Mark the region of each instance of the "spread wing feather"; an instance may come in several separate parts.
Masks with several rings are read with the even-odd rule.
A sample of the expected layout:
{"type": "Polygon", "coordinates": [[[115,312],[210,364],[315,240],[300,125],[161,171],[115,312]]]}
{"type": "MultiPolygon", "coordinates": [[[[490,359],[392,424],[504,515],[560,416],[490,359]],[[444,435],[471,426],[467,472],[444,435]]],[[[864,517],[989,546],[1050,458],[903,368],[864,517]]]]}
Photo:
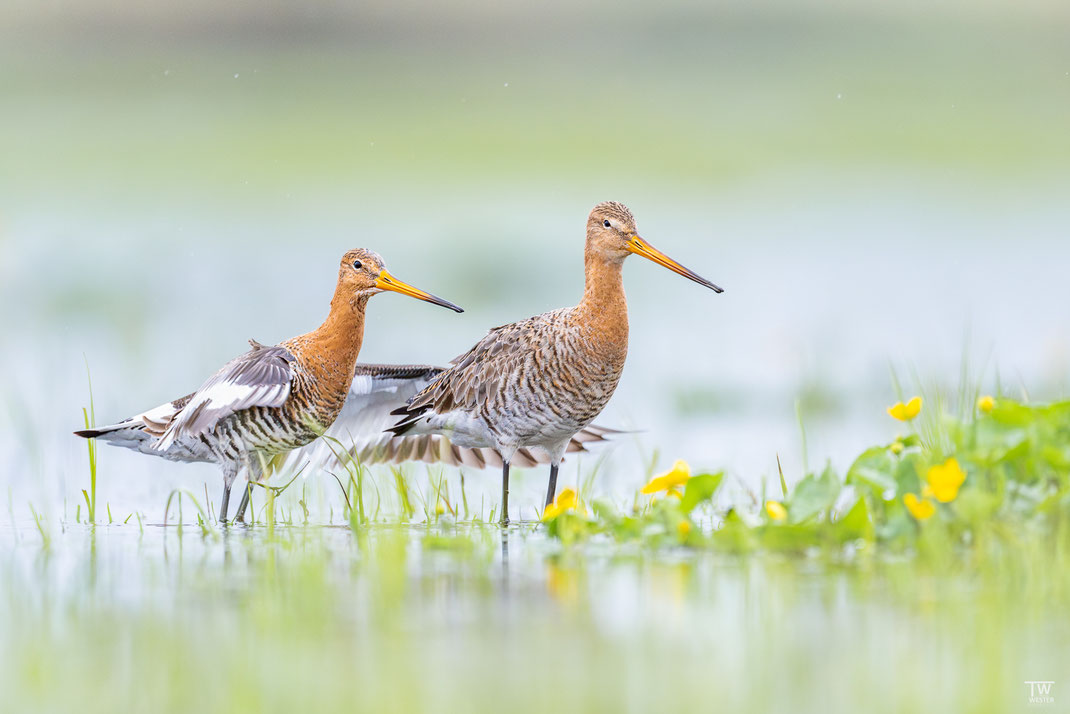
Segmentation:
{"type": "Polygon", "coordinates": [[[309,472],[337,468],[337,451],[346,449],[355,456],[367,455],[366,463],[393,459],[396,450],[401,444],[391,444],[391,435],[383,433],[392,422],[391,411],[411,398],[441,373],[443,368],[423,365],[388,365],[358,364],[347,398],[337,418],[321,438],[282,457],[275,463],[281,470],[308,468],[309,472]],[[381,458],[386,453],[390,454],[388,459],[381,458]]]}
{"type": "Polygon", "coordinates": [[[255,407],[281,407],[289,397],[294,377],[294,356],[284,347],[265,347],[253,342],[253,349],[229,362],[205,382],[193,395],[183,409],[174,416],[154,446],[157,451],[166,451],[179,436],[197,437],[210,431],[222,420],[239,411],[255,407]]]}

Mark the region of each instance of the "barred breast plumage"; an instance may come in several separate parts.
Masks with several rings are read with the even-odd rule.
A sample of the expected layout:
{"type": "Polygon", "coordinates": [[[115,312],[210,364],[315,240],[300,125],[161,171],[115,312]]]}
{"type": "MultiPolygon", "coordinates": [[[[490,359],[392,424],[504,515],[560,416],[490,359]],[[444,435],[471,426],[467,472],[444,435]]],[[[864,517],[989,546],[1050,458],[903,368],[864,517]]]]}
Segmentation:
{"type": "Polygon", "coordinates": [[[578,306],[553,311],[494,329],[466,353],[453,360],[448,369],[395,413],[401,418],[391,429],[394,434],[447,434],[454,443],[470,447],[494,448],[503,458],[501,523],[508,524],[508,483],[510,460],[519,448],[539,447],[549,454],[551,465],[546,504],[553,500],[559,463],[571,437],[591,423],[607,404],[619,382],[627,354],[628,328],[627,306],[622,279],[623,260],[631,253],[640,254],[720,293],[721,289],[659,252],[638,236],[632,214],[622,203],[608,202],[597,205],[588,216],[585,256],[585,292],[578,306]]]}
{"type": "Polygon", "coordinates": [[[620,378],[626,354],[626,342],[609,341],[587,323],[580,308],[566,308],[540,315],[521,322],[496,328],[470,352],[458,360],[450,372],[429,393],[438,416],[431,421],[455,432],[454,442],[475,447],[481,444],[484,429],[506,451],[532,444],[553,451],[559,444],[590,424],[608,402],[620,378]],[[473,441],[458,421],[459,411],[476,419],[481,434],[473,441]]]}
{"type": "MultiPolygon", "coordinates": [[[[113,425],[76,432],[79,436],[103,439],[111,443],[177,461],[205,461],[217,463],[224,473],[224,490],[219,519],[225,522],[231,486],[240,471],[246,469],[250,481],[260,478],[264,463],[274,456],[309,443],[330,427],[344,406],[353,378],[363,338],[365,308],[370,296],[388,289],[460,311],[458,307],[391,277],[377,254],[364,250],[352,250],[343,256],[331,309],[325,322],[316,330],[270,347],[251,341],[252,349],[227,363],[192,394],[113,425]]],[[[240,520],[247,503],[248,489],[237,514],[240,520]]]]}

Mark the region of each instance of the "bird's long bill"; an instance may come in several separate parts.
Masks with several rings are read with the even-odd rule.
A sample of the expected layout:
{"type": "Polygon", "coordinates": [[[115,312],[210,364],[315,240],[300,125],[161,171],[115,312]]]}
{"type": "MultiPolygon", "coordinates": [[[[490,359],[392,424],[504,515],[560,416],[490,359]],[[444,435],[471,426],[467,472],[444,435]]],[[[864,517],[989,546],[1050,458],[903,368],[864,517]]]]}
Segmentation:
{"type": "Polygon", "coordinates": [[[648,259],[720,294],[724,290],[693,271],[687,268],[655,248],[636,234],[627,242],[627,248],[630,252],[648,259]]]}
{"type": "Polygon", "coordinates": [[[376,287],[382,290],[393,291],[447,308],[459,313],[463,312],[463,309],[450,302],[414,287],[395,278],[383,268],[375,282],[376,287]]]}

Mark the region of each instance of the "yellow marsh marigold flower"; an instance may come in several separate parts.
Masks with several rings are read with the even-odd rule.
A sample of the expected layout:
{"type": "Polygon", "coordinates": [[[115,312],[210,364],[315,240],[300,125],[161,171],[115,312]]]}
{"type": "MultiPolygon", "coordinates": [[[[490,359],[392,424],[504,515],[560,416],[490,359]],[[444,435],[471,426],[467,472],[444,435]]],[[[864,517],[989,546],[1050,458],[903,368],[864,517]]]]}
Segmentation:
{"type": "Polygon", "coordinates": [[[786,508],[779,502],[770,500],[766,502],[765,506],[768,516],[775,521],[781,521],[786,519],[788,514],[786,508]]]}
{"type": "Polygon", "coordinates": [[[689,464],[683,460],[677,460],[670,470],[656,476],[641,489],[642,494],[652,494],[663,491],[670,495],[680,496],[678,488],[686,483],[691,476],[691,470],[689,464]]]}
{"type": "Polygon", "coordinates": [[[932,466],[927,473],[926,478],[933,497],[941,503],[948,503],[954,500],[957,496],[959,489],[966,479],[966,474],[955,458],[950,458],[943,464],[932,466]]]}
{"type": "Polygon", "coordinates": [[[913,493],[906,493],[903,499],[906,508],[915,519],[919,521],[924,521],[932,517],[935,513],[935,504],[926,498],[920,500],[917,495],[913,493]]]}
{"type": "Polygon", "coordinates": [[[546,506],[542,518],[543,521],[548,521],[557,517],[562,513],[575,509],[577,504],[577,495],[574,489],[568,488],[564,488],[557,496],[554,502],[546,506]]]}
{"type": "Polygon", "coordinates": [[[919,396],[915,396],[906,403],[898,402],[887,409],[888,414],[899,421],[911,421],[920,413],[922,406],[922,398],[919,396]]]}
{"type": "Polygon", "coordinates": [[[995,407],[995,399],[990,395],[983,395],[977,401],[977,409],[983,413],[986,414],[990,413],[995,407]]]}

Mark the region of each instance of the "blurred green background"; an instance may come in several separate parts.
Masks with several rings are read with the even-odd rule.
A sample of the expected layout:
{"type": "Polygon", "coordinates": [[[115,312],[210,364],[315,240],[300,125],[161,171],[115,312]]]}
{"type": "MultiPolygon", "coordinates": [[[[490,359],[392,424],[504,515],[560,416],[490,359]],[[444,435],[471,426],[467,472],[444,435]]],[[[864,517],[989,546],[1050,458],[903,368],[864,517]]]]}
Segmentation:
{"type": "MultiPolygon", "coordinates": [[[[9,490],[46,503],[77,495],[85,447],[68,436],[88,399],[83,354],[93,373],[99,420],[116,419],[187,392],[253,338],[270,343],[310,329],[323,318],[339,254],[356,245],[381,251],[394,274],[467,307],[461,317],[392,295],[372,303],[363,360],[443,363],[472,344],[488,327],[576,301],[582,289],[581,258],[585,214],[598,200],[624,200],[653,244],[728,289],[718,297],[636,258],[625,269],[632,311],[632,351],[620,390],[600,421],[645,432],[636,445],[615,449],[616,473],[632,487],[652,450],[730,471],[752,486],[774,473],[777,452],[794,474],[803,468],[795,402],[807,422],[810,452],[840,460],[889,431],[881,406],[894,400],[889,363],[904,381],[954,386],[968,355],[970,379],[1036,398],[1067,392],[1070,344],[1064,270],[1070,262],[1070,12],[1065,3],[638,2],[552,3],[130,3],[89,0],[77,3],[8,3],[0,9],[0,285],[6,335],[0,443],[9,490]]],[[[113,488],[147,508],[175,484],[216,477],[109,450],[102,455],[113,488]]]]}

